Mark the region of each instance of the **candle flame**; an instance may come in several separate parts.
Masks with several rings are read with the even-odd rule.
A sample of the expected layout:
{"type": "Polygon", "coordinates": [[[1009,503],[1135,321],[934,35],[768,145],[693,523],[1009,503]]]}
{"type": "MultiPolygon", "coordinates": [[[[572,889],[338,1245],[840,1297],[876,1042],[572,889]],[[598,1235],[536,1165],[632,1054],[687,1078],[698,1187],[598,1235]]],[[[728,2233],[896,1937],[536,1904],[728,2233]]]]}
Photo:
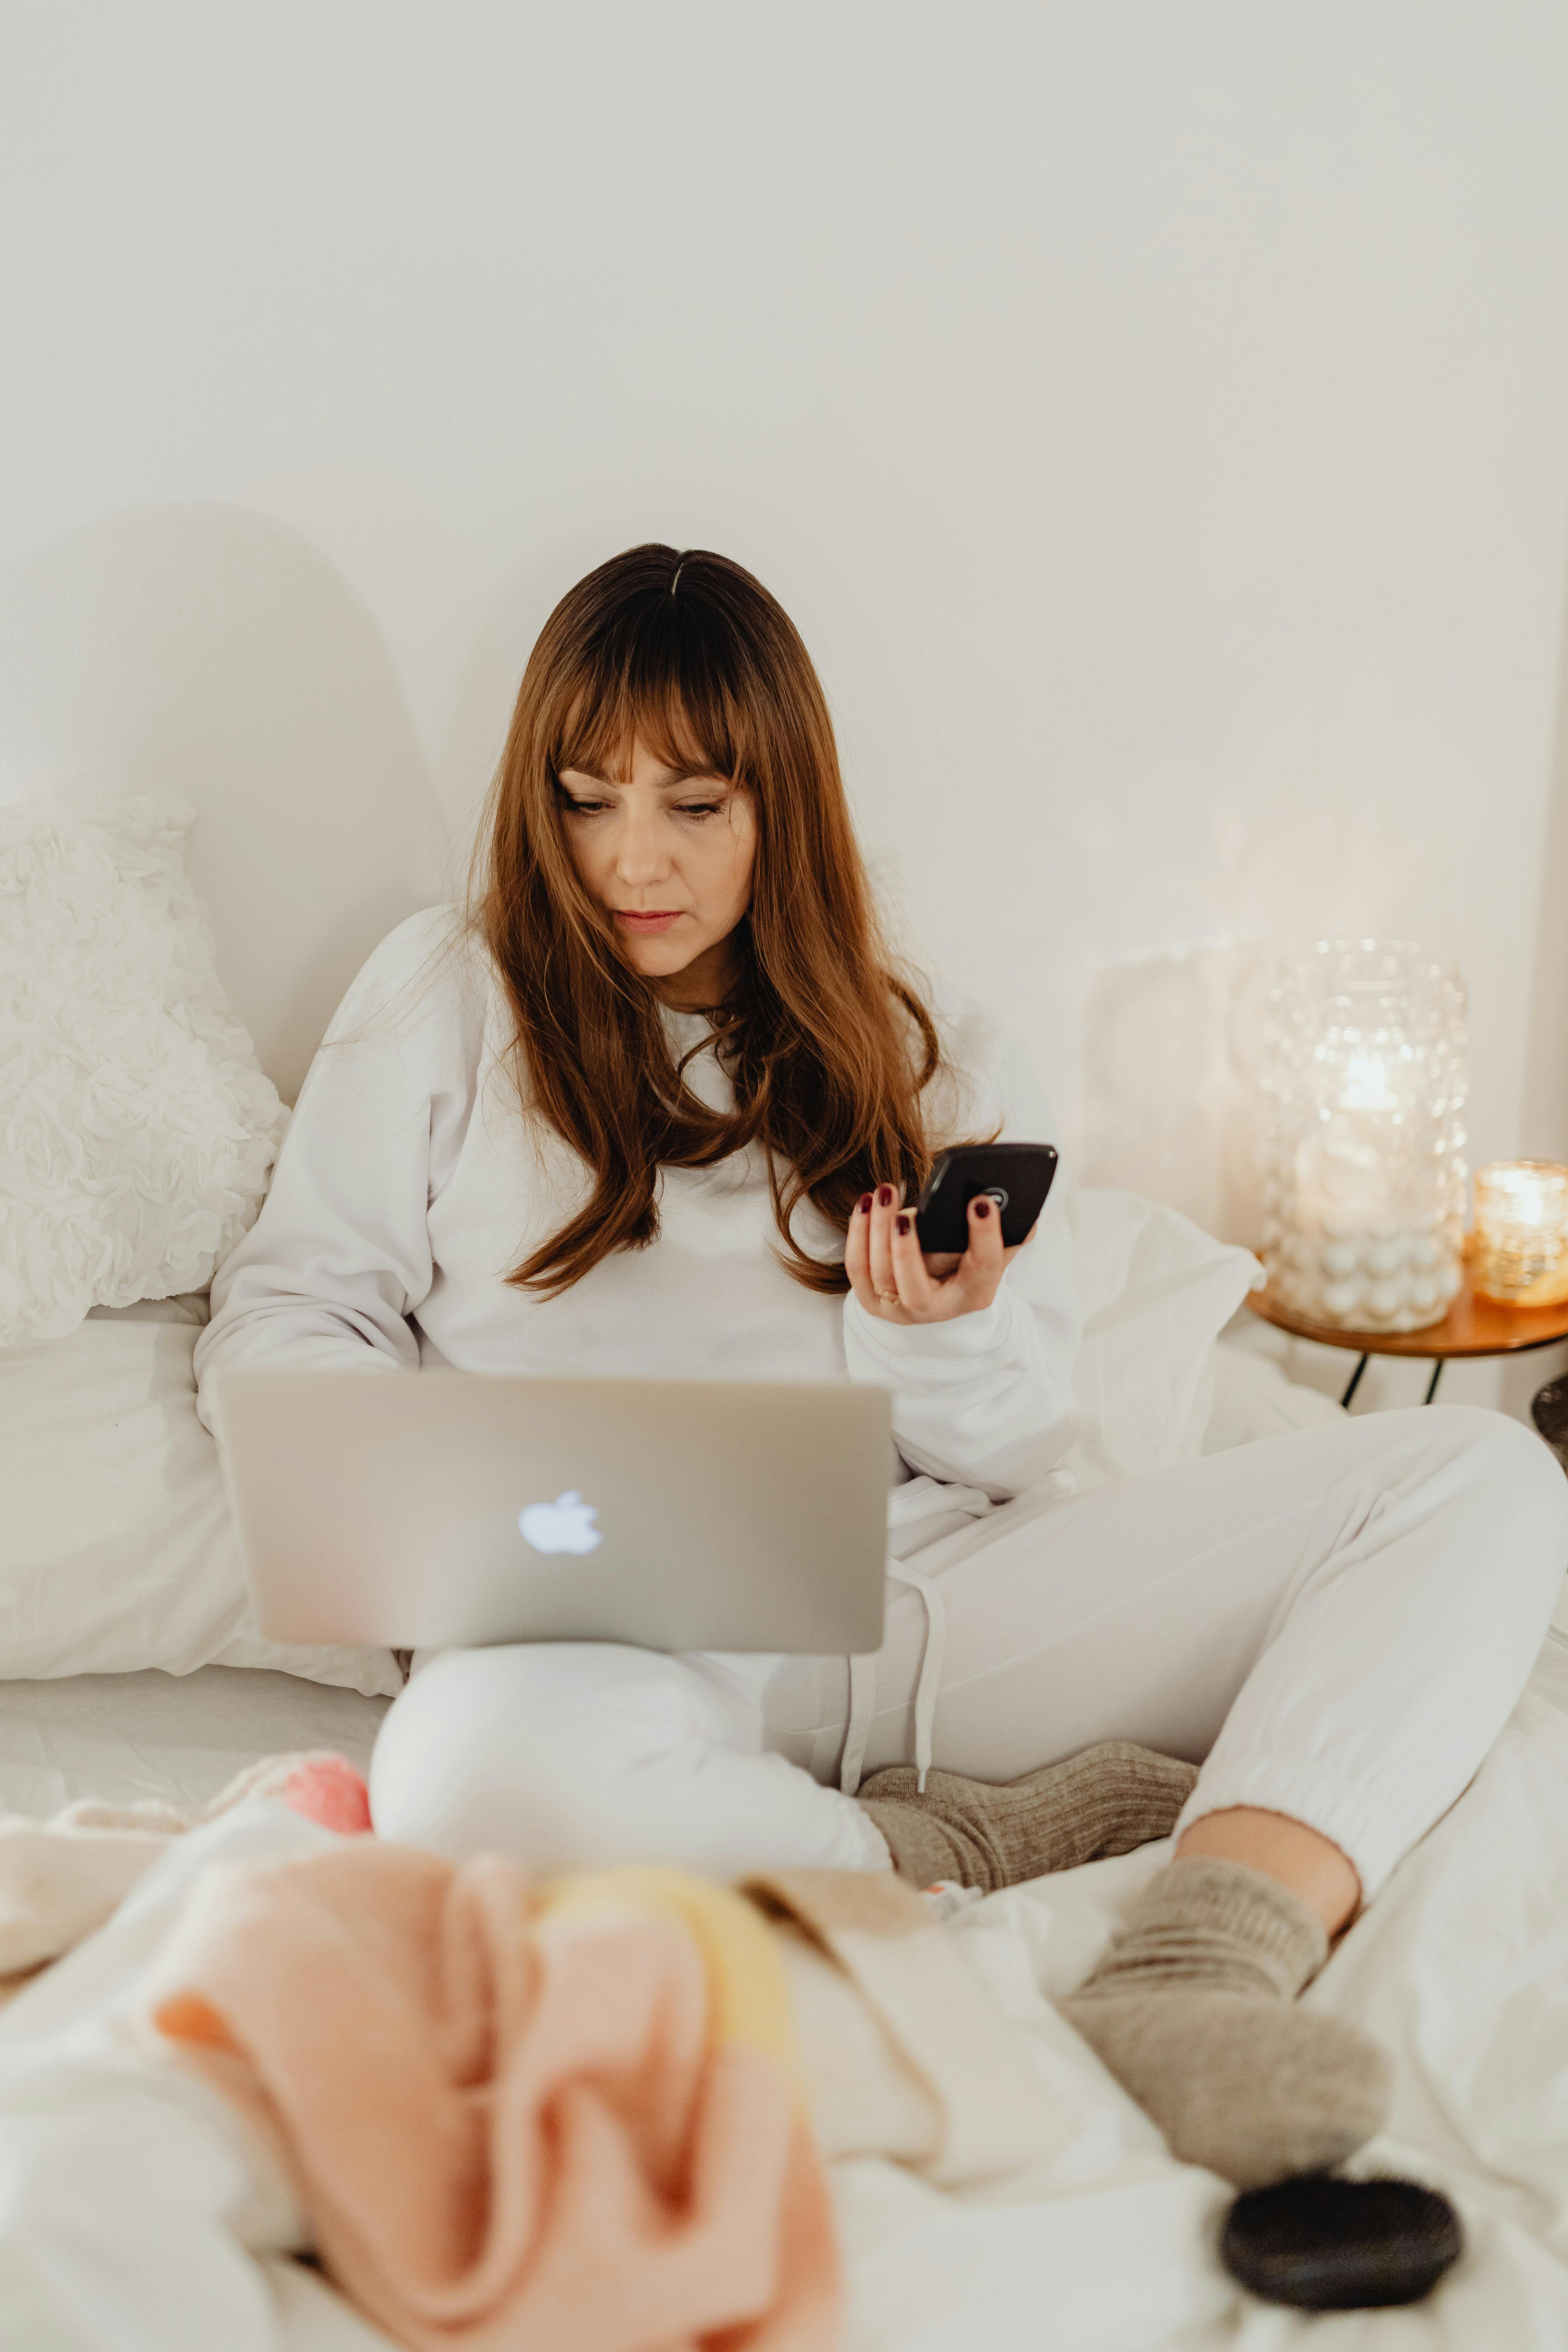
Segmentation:
{"type": "Polygon", "coordinates": [[[1386,1070],[1383,1059],[1375,1055],[1353,1054],[1349,1058],[1344,1089],[1340,1099],[1340,1107],[1348,1109],[1381,1109],[1394,1107],[1394,1097],[1388,1086],[1386,1070]]]}

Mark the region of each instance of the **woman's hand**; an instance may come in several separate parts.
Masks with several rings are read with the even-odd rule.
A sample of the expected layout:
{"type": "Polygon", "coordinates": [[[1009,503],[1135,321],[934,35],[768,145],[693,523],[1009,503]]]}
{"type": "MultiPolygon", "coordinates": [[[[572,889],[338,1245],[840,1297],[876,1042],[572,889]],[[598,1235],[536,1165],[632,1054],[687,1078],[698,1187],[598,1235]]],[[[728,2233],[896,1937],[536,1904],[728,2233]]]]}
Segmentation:
{"type": "Polygon", "coordinates": [[[895,1189],[886,1185],[862,1197],[848,1226],[844,1265],[854,1294],[863,1308],[876,1318],[904,1326],[942,1322],[986,1308],[993,1303],[1005,1266],[1019,1252],[1004,1246],[995,1203],[982,1195],[968,1203],[969,1244],[962,1255],[921,1253],[913,1213],[902,1211],[895,1189]]]}

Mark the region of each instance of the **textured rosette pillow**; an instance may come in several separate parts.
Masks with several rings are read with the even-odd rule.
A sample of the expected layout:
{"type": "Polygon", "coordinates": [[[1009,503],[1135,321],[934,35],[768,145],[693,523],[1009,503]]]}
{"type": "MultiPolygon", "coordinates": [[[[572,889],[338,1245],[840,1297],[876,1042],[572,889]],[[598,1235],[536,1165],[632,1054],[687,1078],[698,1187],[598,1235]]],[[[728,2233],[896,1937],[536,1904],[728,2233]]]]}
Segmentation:
{"type": "Polygon", "coordinates": [[[182,845],[195,812],[181,800],[74,793],[0,805],[0,1345],[67,1335],[94,1308],[198,1291],[258,1212],[287,1116],[219,982],[211,929],[185,873],[182,845]]]}

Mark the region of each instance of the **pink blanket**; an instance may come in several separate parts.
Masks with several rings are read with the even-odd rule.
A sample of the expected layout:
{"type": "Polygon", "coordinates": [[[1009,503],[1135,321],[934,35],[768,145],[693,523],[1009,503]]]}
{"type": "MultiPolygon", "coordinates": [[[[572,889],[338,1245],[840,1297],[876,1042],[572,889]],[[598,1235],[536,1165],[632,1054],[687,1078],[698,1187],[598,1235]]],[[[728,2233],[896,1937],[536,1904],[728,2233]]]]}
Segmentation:
{"type": "Polygon", "coordinates": [[[503,2352],[830,2352],[839,2337],[840,2284],[826,2187],[791,2067],[787,1991],[770,1930],[742,1898],[667,1872],[626,1871],[542,1889],[496,1856],[461,1865],[365,1838],[279,1865],[207,1874],[160,1968],[152,2012],[160,2033],[284,2144],[327,2270],[383,2327],[408,2347],[503,2352]]]}

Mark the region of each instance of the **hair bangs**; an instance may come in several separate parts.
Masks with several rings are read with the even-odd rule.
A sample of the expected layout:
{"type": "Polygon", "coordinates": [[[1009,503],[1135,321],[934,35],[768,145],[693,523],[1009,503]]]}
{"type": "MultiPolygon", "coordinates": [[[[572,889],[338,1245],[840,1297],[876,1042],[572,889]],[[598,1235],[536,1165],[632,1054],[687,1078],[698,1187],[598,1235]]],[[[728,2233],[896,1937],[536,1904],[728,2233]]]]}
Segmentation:
{"type": "Polygon", "coordinates": [[[662,591],[587,651],[564,708],[550,759],[556,775],[570,768],[617,781],[629,773],[633,743],[637,742],[668,767],[747,782],[742,698],[724,646],[693,595],[685,606],[662,591]]]}

